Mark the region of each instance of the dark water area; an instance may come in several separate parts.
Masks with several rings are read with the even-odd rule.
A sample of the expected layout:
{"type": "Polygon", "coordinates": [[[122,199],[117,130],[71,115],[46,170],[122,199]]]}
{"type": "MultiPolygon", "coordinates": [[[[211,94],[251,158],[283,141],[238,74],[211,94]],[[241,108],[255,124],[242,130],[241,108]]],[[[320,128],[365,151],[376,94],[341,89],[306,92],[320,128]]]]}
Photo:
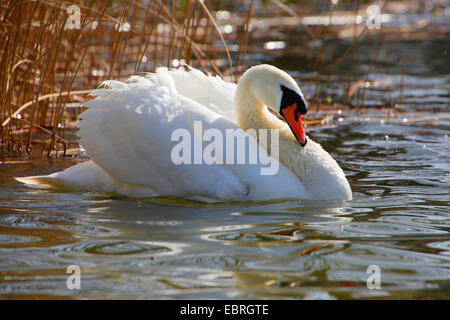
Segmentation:
{"type": "MultiPolygon", "coordinates": [[[[449,116],[450,82],[448,56],[449,40],[431,40],[386,42],[379,49],[378,60],[368,72],[378,46],[377,41],[360,41],[353,62],[353,79],[364,79],[367,73],[370,84],[365,89],[364,104],[378,106],[392,99],[403,112],[422,112],[420,116],[445,116],[431,121],[375,121],[370,119],[348,122],[344,111],[340,124],[309,131],[308,135],[323,145],[344,169],[354,193],[354,200],[346,202],[326,201],[293,201],[258,203],[227,203],[210,205],[176,199],[134,200],[107,194],[71,192],[31,189],[15,181],[12,177],[51,173],[84,160],[60,159],[35,161],[13,158],[1,158],[0,171],[0,298],[109,298],[258,299],[262,298],[337,299],[379,298],[398,299],[450,299],[450,120],[449,116]],[[77,264],[81,269],[81,290],[68,290],[66,268],[77,264]],[[368,266],[378,266],[381,272],[381,289],[368,289],[368,266]]],[[[286,54],[249,55],[249,60],[274,64],[294,75],[309,98],[315,93],[315,82],[309,81],[311,58],[291,50],[286,54]]],[[[325,96],[337,102],[343,102],[350,60],[346,60],[337,69],[336,75],[321,87],[325,96]]],[[[349,44],[326,43],[324,52],[331,56],[345,50],[349,44]]],[[[330,62],[319,71],[324,74],[336,67],[330,62]]]]}
{"type": "Polygon", "coordinates": [[[376,106],[399,103],[408,105],[408,110],[412,111],[436,109],[440,111],[449,111],[450,99],[450,64],[448,63],[450,55],[450,41],[442,39],[381,42],[377,39],[358,41],[354,55],[347,54],[340,64],[335,64],[343,54],[351,46],[351,42],[345,43],[325,42],[324,46],[324,56],[331,61],[325,64],[317,72],[311,72],[315,63],[315,58],[308,55],[297,55],[294,50],[287,55],[281,55],[274,58],[267,56],[263,56],[266,62],[288,71],[297,77],[306,96],[311,99],[317,90],[324,103],[324,97],[329,97],[331,102],[343,103],[349,102],[355,105],[376,106]],[[366,81],[365,87],[359,88],[360,95],[364,95],[364,100],[356,98],[356,93],[349,101],[345,100],[348,84],[359,80],[366,81]],[[323,81],[314,81],[310,80],[319,76],[323,81]]]}

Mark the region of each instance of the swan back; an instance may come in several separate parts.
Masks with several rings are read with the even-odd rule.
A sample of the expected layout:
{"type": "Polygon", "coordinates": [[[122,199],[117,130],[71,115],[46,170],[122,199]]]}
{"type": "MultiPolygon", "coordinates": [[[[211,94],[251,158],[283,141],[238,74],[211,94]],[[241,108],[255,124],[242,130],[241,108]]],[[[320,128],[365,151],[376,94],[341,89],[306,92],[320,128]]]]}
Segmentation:
{"type": "Polygon", "coordinates": [[[152,74],[148,74],[148,77],[155,80],[165,75],[169,76],[172,80],[178,94],[182,95],[197,102],[214,112],[232,121],[235,121],[234,99],[236,88],[236,84],[222,80],[219,76],[209,76],[194,68],[189,67],[189,72],[181,68],[175,69],[168,69],[164,67],[156,69],[156,73],[152,74]]]}

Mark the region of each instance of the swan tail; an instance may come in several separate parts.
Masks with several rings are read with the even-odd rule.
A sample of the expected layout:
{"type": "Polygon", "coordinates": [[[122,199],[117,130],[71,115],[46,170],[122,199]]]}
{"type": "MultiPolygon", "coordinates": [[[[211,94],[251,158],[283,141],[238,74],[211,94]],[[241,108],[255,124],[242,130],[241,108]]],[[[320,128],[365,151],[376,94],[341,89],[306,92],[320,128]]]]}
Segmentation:
{"type": "Polygon", "coordinates": [[[137,197],[141,198],[150,197],[154,197],[159,195],[154,190],[147,186],[135,184],[117,183],[112,177],[96,164],[92,161],[87,161],[71,167],[65,170],[48,175],[23,177],[15,177],[16,180],[25,184],[31,187],[51,189],[58,189],[76,191],[83,191],[116,193],[131,197],[137,197]]]}
{"type": "Polygon", "coordinates": [[[62,187],[62,181],[57,178],[46,176],[30,176],[28,177],[14,177],[14,179],[31,187],[47,188],[58,187],[58,188],[62,187]]]}
{"type": "Polygon", "coordinates": [[[82,191],[90,191],[113,192],[116,190],[116,183],[107,173],[92,161],[87,161],[71,167],[65,170],[48,175],[23,177],[15,177],[16,180],[31,187],[64,189],[82,191]]]}

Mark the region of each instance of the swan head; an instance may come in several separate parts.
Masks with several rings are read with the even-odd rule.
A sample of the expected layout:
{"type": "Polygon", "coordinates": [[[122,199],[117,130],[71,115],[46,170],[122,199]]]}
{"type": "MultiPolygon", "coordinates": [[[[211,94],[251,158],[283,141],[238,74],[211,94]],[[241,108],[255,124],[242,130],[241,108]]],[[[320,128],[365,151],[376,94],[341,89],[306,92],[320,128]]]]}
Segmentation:
{"type": "Polygon", "coordinates": [[[302,126],[301,116],[307,113],[307,104],[301,91],[295,80],[287,73],[273,66],[264,64],[255,66],[247,70],[241,78],[239,82],[248,82],[249,90],[247,94],[251,94],[264,105],[281,115],[286,121],[295,137],[302,146],[306,146],[307,139],[302,126]]]}

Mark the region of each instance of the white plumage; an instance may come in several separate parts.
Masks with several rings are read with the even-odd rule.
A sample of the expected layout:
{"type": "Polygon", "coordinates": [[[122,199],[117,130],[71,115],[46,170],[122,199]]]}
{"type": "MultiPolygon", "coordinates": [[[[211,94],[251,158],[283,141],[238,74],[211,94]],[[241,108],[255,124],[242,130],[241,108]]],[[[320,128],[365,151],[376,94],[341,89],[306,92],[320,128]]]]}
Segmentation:
{"type": "MultiPolygon", "coordinates": [[[[215,77],[208,76],[195,69],[189,71],[159,68],[156,73],[143,77],[133,76],[127,82],[109,81],[104,83],[105,88],[100,88],[91,94],[97,97],[85,104],[89,109],[80,115],[79,129],[80,143],[87,152],[91,160],[59,172],[46,176],[18,178],[21,182],[43,186],[63,187],[68,189],[117,193],[135,197],[175,196],[204,201],[259,201],[275,199],[351,199],[351,190],[342,171],[334,160],[317,144],[310,140],[303,148],[290,137],[291,133],[285,129],[280,135],[280,159],[270,158],[280,167],[276,175],[261,175],[261,164],[174,164],[171,158],[171,152],[176,142],[170,141],[174,130],[183,128],[192,133],[194,121],[201,121],[204,130],[215,128],[225,136],[226,129],[239,129],[237,117],[242,117],[246,108],[249,113],[251,108],[241,101],[234,102],[237,85],[215,77]],[[293,153],[286,163],[286,152],[293,153]],[[321,186],[318,191],[316,180],[321,186]],[[302,168],[299,172],[296,167],[302,168]]],[[[280,129],[287,124],[280,121],[277,125],[280,129]]],[[[258,92],[248,92],[257,96],[258,92]]]]}

